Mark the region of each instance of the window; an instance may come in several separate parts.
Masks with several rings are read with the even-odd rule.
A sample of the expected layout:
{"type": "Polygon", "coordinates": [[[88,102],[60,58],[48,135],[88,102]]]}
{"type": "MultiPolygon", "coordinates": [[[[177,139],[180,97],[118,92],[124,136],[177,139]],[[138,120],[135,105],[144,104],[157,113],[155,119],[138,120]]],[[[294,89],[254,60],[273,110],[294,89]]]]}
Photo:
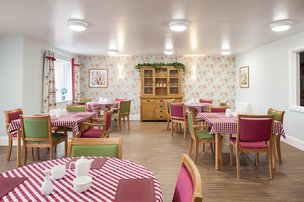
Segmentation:
{"type": "Polygon", "coordinates": [[[290,108],[293,110],[300,111],[304,112],[304,47],[300,47],[302,48],[298,48],[292,49],[290,51],[290,108]]]}
{"type": "Polygon", "coordinates": [[[58,59],[56,59],[55,63],[54,61],[55,71],[55,77],[56,97],[56,101],[59,102],[67,100],[68,101],[72,100],[72,71],[71,62],[69,61],[58,59]]]}

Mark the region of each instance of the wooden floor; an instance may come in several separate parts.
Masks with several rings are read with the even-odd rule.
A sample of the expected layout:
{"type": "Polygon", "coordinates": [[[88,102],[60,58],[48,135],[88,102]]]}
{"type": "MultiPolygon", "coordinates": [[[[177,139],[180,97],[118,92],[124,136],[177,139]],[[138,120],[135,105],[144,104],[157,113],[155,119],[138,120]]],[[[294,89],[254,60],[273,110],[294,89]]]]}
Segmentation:
{"type": "MultiPolygon", "coordinates": [[[[243,155],[241,158],[241,179],[236,179],[236,170],[235,166],[229,166],[229,160],[228,145],[224,144],[223,159],[223,168],[219,171],[214,170],[214,158],[209,150],[206,152],[201,152],[199,156],[197,166],[201,175],[202,181],[202,191],[204,201],[285,201],[304,201],[304,152],[296,149],[286,144],[282,143],[283,159],[283,164],[278,164],[273,180],[269,180],[267,159],[265,155],[261,155],[260,160],[260,164],[257,169],[254,165],[254,155],[243,155]]],[[[120,134],[114,125],[111,136],[123,135],[123,158],[133,161],[146,167],[153,172],[160,182],[165,201],[172,201],[172,198],[181,160],[182,153],[188,153],[189,143],[189,135],[185,140],[182,134],[176,134],[172,137],[169,131],[165,130],[167,124],[163,122],[143,122],[133,121],[131,124],[131,129],[129,132],[125,126],[120,134]]],[[[11,162],[6,162],[6,147],[0,147],[0,172],[12,169],[16,167],[16,150],[14,148],[11,162]]],[[[64,156],[63,147],[60,145],[55,156],[59,158],[64,156]]],[[[45,149],[41,151],[41,160],[48,160],[48,151],[45,149]]],[[[28,164],[33,162],[28,154],[28,164]]]]}

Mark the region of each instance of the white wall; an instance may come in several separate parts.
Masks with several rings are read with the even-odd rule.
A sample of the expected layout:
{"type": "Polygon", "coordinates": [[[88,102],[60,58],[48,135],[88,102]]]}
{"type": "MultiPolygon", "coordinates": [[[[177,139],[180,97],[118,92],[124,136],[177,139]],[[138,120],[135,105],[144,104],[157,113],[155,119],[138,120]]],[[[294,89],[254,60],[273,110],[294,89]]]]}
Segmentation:
{"type": "Polygon", "coordinates": [[[270,107],[286,111],[284,122],[284,128],[287,135],[287,139],[300,143],[304,143],[304,113],[289,110],[289,49],[300,46],[304,46],[304,32],[284,39],[274,42],[239,55],[236,58],[236,65],[237,79],[239,72],[239,67],[245,66],[249,66],[249,88],[239,88],[239,82],[236,83],[236,101],[241,101],[251,103],[253,113],[265,114],[270,107]]]}
{"type": "Polygon", "coordinates": [[[0,135],[6,135],[5,126],[5,121],[4,110],[17,108],[22,107],[23,103],[22,99],[23,93],[22,85],[23,81],[23,67],[22,69],[23,63],[23,37],[19,36],[0,36],[0,95],[1,93],[0,100],[0,135]]]}

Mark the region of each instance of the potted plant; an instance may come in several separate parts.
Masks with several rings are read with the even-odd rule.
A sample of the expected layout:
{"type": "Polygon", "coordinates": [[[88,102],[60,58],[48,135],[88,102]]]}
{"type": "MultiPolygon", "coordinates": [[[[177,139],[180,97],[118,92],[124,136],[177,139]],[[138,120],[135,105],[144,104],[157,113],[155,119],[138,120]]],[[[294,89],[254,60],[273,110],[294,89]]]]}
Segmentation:
{"type": "Polygon", "coordinates": [[[61,100],[64,101],[67,93],[67,88],[61,88],[60,91],[61,96],[61,100]]]}

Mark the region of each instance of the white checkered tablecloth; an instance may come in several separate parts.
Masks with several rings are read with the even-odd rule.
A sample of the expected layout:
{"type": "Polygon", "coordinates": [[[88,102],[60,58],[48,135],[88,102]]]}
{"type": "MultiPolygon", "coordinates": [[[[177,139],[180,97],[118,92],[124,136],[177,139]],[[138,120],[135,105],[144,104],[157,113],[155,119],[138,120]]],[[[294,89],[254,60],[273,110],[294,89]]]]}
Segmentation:
{"type": "MultiPolygon", "coordinates": [[[[51,125],[54,127],[65,127],[73,129],[75,131],[76,135],[79,133],[79,124],[82,122],[84,122],[93,117],[96,116],[96,112],[78,112],[76,113],[68,112],[68,114],[60,117],[51,117],[51,125]]],[[[18,129],[21,127],[21,123],[20,119],[18,119],[11,122],[8,129],[9,131],[13,131],[18,129]]]]}
{"type": "MultiPolygon", "coordinates": [[[[211,124],[211,131],[209,132],[216,134],[216,133],[225,134],[236,134],[237,132],[237,117],[227,117],[226,118],[225,113],[198,113],[196,118],[205,120],[210,126],[211,124]]],[[[274,121],[274,133],[277,134],[281,134],[286,139],[284,129],[282,125],[279,121],[274,121]]]]}
{"type": "Polygon", "coordinates": [[[196,108],[198,112],[205,111],[207,111],[211,105],[210,103],[185,103],[185,105],[187,108],[192,107],[196,108]]]}
{"type": "Polygon", "coordinates": [[[68,158],[61,158],[63,159],[58,159],[29,165],[0,174],[0,177],[29,177],[25,181],[15,188],[2,198],[3,201],[79,201],[114,201],[117,188],[120,179],[136,179],[149,178],[154,180],[154,184],[156,201],[161,202],[163,199],[160,184],[152,172],[149,171],[144,167],[128,160],[122,160],[114,158],[107,158],[105,164],[99,169],[91,169],[88,175],[94,179],[89,190],[82,193],[78,193],[74,191],[72,183],[75,177],[74,170],[66,169],[66,176],[62,179],[52,181],[54,188],[53,192],[47,196],[41,195],[40,188],[44,180],[44,170],[51,169],[53,166],[61,164],[65,165],[71,160],[68,158]]]}
{"type": "Polygon", "coordinates": [[[97,108],[101,110],[105,110],[105,108],[110,108],[108,107],[115,108],[117,107],[119,102],[117,101],[113,101],[115,102],[89,102],[87,103],[87,107],[88,111],[92,111],[97,108]]]}

